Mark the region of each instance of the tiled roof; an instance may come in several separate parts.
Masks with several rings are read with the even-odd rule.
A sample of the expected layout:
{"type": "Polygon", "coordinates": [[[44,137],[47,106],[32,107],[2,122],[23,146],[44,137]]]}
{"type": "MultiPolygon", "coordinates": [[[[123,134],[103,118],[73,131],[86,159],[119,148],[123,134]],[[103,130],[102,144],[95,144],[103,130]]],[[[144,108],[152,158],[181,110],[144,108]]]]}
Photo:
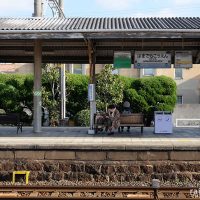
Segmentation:
{"type": "Polygon", "coordinates": [[[148,18],[134,18],[128,17],[130,18],[59,18],[0,18],[0,31],[30,31],[59,31],[74,32],[107,31],[115,31],[148,30],[191,30],[195,29],[200,30],[200,17],[186,17],[164,18],[154,18],[156,17],[148,18]]]}

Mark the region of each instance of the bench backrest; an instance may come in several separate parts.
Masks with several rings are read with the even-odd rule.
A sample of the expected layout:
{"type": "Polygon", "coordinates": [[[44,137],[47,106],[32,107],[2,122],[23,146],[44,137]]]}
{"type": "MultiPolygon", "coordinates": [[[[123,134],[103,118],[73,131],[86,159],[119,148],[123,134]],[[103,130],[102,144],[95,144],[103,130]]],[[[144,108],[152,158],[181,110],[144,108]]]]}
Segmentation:
{"type": "Polygon", "coordinates": [[[127,115],[121,114],[120,117],[120,124],[143,124],[144,122],[144,115],[141,113],[134,113],[130,114],[125,114],[127,115]]]}
{"type": "Polygon", "coordinates": [[[7,113],[5,114],[0,114],[0,124],[16,124],[20,122],[20,115],[17,113],[7,113]]]}

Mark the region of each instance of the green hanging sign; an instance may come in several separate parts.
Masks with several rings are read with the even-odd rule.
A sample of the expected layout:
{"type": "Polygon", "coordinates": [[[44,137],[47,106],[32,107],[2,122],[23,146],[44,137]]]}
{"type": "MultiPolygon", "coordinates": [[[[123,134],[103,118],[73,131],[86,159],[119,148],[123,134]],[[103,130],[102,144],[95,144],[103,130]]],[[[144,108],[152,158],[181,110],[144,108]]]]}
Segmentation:
{"type": "Polygon", "coordinates": [[[123,51],[119,51],[121,52],[114,52],[114,68],[118,69],[119,68],[131,68],[131,52],[123,51]]]}

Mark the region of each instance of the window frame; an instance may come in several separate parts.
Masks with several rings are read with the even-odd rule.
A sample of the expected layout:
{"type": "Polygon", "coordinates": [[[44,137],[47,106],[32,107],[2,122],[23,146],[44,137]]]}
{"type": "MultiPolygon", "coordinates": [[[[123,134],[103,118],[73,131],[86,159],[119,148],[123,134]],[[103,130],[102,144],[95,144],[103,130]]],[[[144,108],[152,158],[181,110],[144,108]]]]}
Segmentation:
{"type": "Polygon", "coordinates": [[[177,99],[176,104],[180,104],[179,105],[183,104],[183,95],[177,95],[177,99]],[[181,97],[181,103],[178,101],[179,97],[181,97]]]}
{"type": "Polygon", "coordinates": [[[175,80],[179,80],[183,79],[183,68],[173,68],[175,69],[174,72],[174,78],[175,80]],[[181,76],[176,76],[176,70],[181,70],[181,76]]]}
{"type": "Polygon", "coordinates": [[[143,68],[143,76],[148,77],[155,76],[156,72],[156,69],[154,68],[143,68]],[[152,70],[153,73],[149,74],[145,74],[145,70],[152,70]]]}

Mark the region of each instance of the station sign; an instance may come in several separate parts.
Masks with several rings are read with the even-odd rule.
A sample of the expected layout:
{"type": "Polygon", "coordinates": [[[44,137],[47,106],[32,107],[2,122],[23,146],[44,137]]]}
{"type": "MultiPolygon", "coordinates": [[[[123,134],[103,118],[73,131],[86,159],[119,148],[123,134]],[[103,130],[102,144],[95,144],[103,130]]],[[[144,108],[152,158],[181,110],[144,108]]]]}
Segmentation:
{"type": "Polygon", "coordinates": [[[88,101],[95,101],[95,84],[89,84],[88,87],[88,101]]]}
{"type": "Polygon", "coordinates": [[[118,52],[114,52],[114,68],[118,69],[119,68],[131,68],[131,52],[127,51],[116,51],[118,52]]]}
{"type": "Polygon", "coordinates": [[[177,68],[192,68],[192,63],[193,65],[192,58],[192,52],[190,51],[176,51],[175,54],[175,62],[174,67],[177,68]]]}
{"type": "Polygon", "coordinates": [[[171,68],[171,54],[169,52],[165,51],[135,51],[134,64],[134,68],[171,68]]]}

